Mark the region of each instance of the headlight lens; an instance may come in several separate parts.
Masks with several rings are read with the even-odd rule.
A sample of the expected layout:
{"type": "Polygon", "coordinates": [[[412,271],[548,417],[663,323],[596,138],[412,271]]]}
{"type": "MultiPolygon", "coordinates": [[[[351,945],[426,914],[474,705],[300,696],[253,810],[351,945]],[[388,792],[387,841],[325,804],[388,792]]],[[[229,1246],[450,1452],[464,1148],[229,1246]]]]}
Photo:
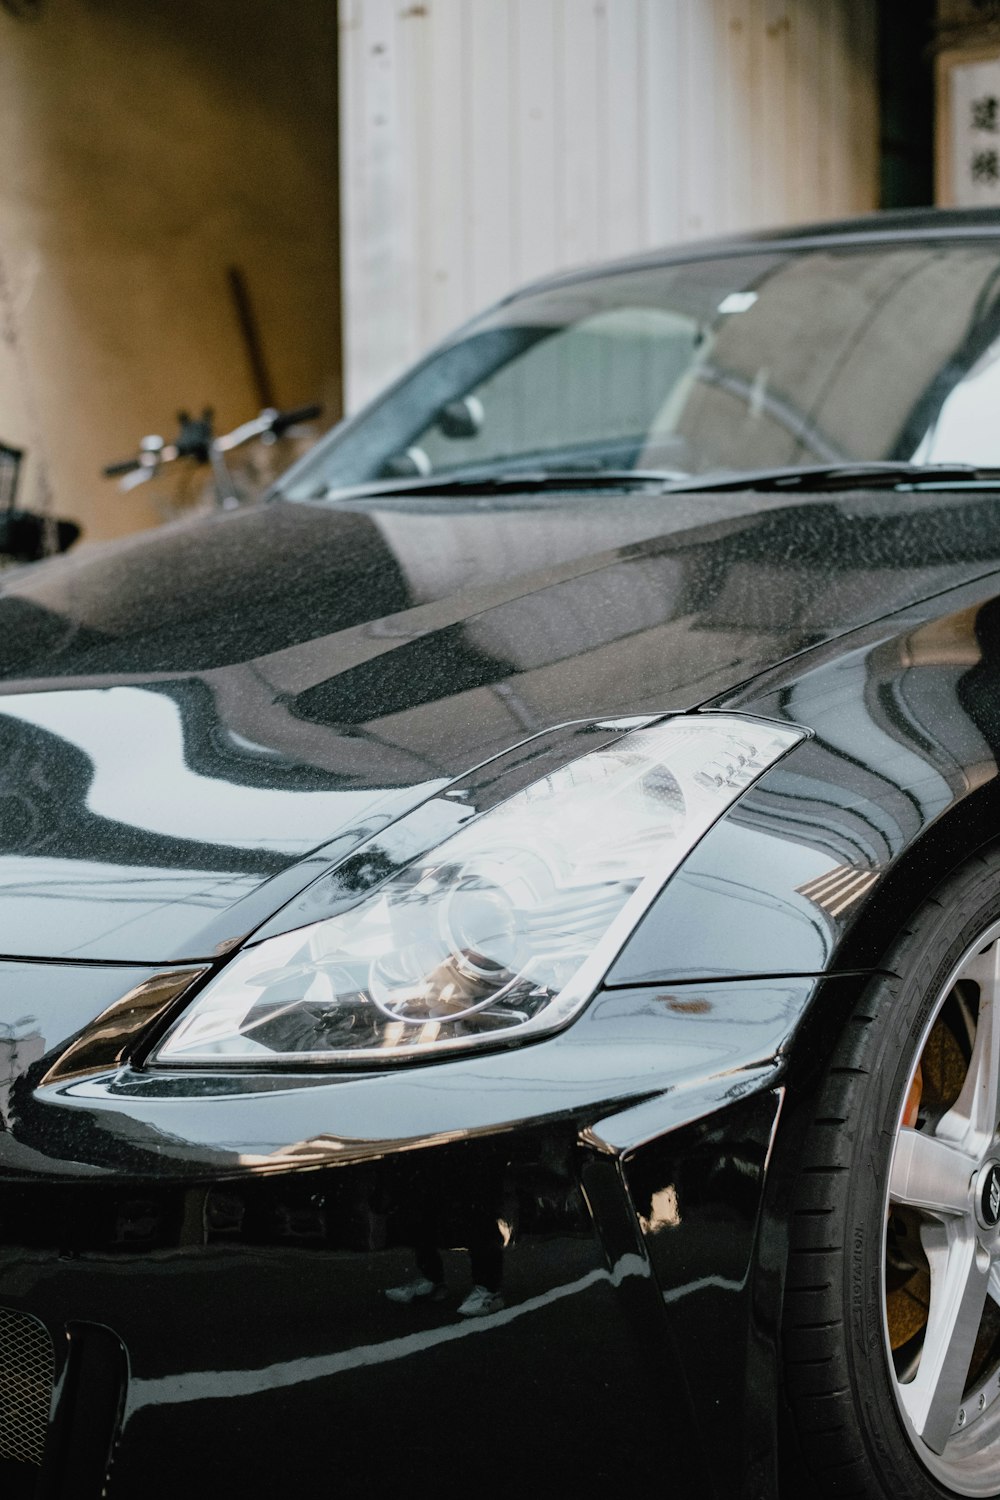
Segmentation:
{"type": "Polygon", "coordinates": [[[642,914],[695,843],[753,781],[800,738],[803,732],[746,718],[707,714],[661,721],[574,760],[469,822],[434,850],[393,873],[346,912],[246,948],[208,985],[155,1051],[152,1061],[169,1066],[384,1063],[528,1038],[561,1026],[584,1006],[642,914]]]}

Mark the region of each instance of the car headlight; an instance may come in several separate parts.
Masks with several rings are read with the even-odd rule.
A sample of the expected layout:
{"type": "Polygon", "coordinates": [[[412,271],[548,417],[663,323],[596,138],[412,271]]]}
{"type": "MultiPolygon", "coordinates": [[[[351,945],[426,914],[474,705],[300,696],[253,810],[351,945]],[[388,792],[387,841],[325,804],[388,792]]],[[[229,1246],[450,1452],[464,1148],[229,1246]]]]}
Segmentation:
{"type": "Polygon", "coordinates": [[[759,775],[801,738],[803,732],[748,718],[703,714],[662,720],[573,760],[466,823],[437,847],[393,872],[347,911],[245,948],[210,982],[155,1050],[151,1062],[166,1065],[383,1064],[535,1038],[565,1024],[585,1005],[649,904],[702,835],[759,775]]]}

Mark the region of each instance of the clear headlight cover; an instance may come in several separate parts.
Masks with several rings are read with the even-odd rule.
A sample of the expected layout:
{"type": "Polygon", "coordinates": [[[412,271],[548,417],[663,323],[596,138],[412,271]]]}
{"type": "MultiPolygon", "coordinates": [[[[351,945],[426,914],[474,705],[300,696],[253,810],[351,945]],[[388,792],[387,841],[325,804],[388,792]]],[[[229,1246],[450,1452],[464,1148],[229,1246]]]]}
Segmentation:
{"type": "Polygon", "coordinates": [[[164,1065],[372,1064],[523,1040],[560,1027],[585,1005],[648,905],[697,841],[757,777],[803,736],[801,731],[746,718],[706,714],[663,720],[572,761],[471,820],[437,847],[394,873],[347,911],[244,949],[210,982],[157,1048],[151,1061],[164,1065]]]}

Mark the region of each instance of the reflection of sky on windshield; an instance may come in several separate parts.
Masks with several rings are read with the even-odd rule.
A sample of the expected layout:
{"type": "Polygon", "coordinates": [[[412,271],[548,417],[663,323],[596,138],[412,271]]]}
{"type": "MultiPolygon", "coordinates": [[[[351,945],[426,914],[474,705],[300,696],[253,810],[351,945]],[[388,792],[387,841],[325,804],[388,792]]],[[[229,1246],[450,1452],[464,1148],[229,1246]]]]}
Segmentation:
{"type": "Polygon", "coordinates": [[[315,848],[387,796],[384,790],[292,791],[246,786],[200,775],[185,763],[181,716],[177,705],[164,694],[130,687],[5,698],[0,713],[49,731],[82,750],[94,764],[94,776],[85,804],[94,814],[157,834],[238,848],[278,850],[296,854],[315,848]]]}
{"type": "Polygon", "coordinates": [[[938,420],[925,436],[913,457],[917,462],[963,462],[993,466],[1000,465],[1000,342],[992,346],[973,369],[950,394],[943,404],[938,420]]]}

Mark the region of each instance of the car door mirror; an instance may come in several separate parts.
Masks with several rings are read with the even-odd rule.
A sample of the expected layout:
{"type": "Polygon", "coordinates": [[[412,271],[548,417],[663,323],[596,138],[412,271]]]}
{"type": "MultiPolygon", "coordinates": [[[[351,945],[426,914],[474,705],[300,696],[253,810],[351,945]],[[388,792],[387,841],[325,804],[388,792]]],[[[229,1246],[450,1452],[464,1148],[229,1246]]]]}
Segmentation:
{"type": "Polygon", "coordinates": [[[430,460],[423,449],[414,445],[386,460],[379,472],[379,477],[388,479],[425,477],[430,474],[432,468],[430,460]]]}
{"type": "Polygon", "coordinates": [[[467,439],[476,436],[482,427],[485,414],[482,402],[476,396],[466,396],[448,403],[439,410],[436,425],[443,436],[450,439],[467,439]]]}

